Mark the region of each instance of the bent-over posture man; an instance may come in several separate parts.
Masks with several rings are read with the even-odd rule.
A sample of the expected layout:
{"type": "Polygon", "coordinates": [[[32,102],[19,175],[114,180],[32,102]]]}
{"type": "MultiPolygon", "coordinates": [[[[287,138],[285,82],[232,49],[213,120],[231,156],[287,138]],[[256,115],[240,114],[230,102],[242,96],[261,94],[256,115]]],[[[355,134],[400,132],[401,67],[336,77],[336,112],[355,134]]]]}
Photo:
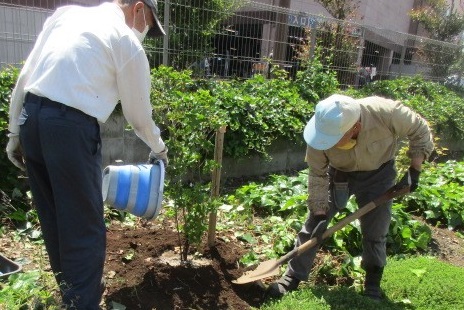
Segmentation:
{"type": "MultiPolygon", "coordinates": [[[[309,196],[308,201],[309,215],[296,239],[296,247],[314,237],[320,237],[326,229],[327,225],[337,212],[345,207],[350,196],[355,195],[356,203],[361,207],[377,198],[394,185],[396,177],[395,160],[400,139],[406,138],[410,141],[408,155],[411,160],[409,169],[398,185],[410,185],[411,192],[417,188],[422,164],[430,155],[433,149],[433,143],[430,129],[425,120],[410,109],[399,102],[379,97],[369,97],[357,100],[343,95],[333,95],[315,105],[315,114],[305,127],[304,136],[307,146],[306,160],[309,166],[308,192],[309,196]]],[[[362,256],[362,266],[365,271],[364,295],[375,299],[383,298],[380,284],[386,260],[386,236],[390,225],[392,200],[364,215],[360,220],[361,226],[363,251],[362,256]]],[[[287,292],[296,289],[301,281],[307,280],[318,248],[314,247],[289,261],[286,272],[280,279],[269,286],[267,292],[270,296],[281,296],[287,292]]]]}

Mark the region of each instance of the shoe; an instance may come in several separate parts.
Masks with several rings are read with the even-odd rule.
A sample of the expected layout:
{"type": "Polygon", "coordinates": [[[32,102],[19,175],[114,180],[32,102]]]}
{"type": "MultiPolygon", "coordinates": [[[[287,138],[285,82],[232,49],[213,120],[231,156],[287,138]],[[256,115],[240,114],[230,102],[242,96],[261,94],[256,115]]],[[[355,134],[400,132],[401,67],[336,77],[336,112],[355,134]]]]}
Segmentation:
{"type": "Polygon", "coordinates": [[[367,286],[364,288],[364,292],[363,295],[371,299],[376,301],[380,301],[384,299],[384,294],[380,287],[374,286],[367,286]]]}
{"type": "Polygon", "coordinates": [[[298,286],[300,282],[300,280],[292,276],[285,274],[277,281],[270,284],[266,291],[266,296],[273,297],[281,297],[288,292],[291,291],[295,290],[298,286]]]}
{"type": "Polygon", "coordinates": [[[380,301],[385,297],[380,287],[380,283],[383,275],[384,267],[372,266],[364,266],[365,271],[366,269],[366,274],[364,286],[364,296],[368,297],[374,300],[380,301]]]}

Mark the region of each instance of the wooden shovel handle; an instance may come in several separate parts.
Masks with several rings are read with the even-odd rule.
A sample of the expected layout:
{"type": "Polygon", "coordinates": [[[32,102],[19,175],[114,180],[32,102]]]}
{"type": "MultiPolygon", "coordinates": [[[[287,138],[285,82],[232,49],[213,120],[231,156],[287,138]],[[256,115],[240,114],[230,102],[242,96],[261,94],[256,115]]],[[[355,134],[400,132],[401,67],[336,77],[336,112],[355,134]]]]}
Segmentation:
{"type": "MultiPolygon", "coordinates": [[[[291,251],[277,260],[273,259],[267,261],[260,264],[254,271],[250,271],[235,281],[234,283],[241,284],[247,283],[278,274],[278,267],[287,262],[292,258],[299,255],[304,252],[313,247],[317,244],[317,238],[312,238],[298,247],[295,248],[291,251]]],[[[362,216],[378,206],[394,198],[410,192],[410,187],[398,188],[394,186],[381,196],[375,200],[362,207],[355,212],[336,223],[335,225],[326,230],[322,236],[322,239],[325,239],[348,224],[362,216]]]]}
{"type": "MultiPolygon", "coordinates": [[[[403,195],[410,192],[410,187],[397,188],[394,186],[389,190],[379,197],[373,201],[360,208],[353,213],[347,216],[326,230],[322,235],[322,239],[326,239],[336,232],[355,220],[360,218],[378,206],[392,199],[403,195]]],[[[314,237],[293,250],[278,260],[278,265],[286,262],[292,258],[299,255],[304,252],[317,245],[317,239],[318,238],[314,237]]]]}

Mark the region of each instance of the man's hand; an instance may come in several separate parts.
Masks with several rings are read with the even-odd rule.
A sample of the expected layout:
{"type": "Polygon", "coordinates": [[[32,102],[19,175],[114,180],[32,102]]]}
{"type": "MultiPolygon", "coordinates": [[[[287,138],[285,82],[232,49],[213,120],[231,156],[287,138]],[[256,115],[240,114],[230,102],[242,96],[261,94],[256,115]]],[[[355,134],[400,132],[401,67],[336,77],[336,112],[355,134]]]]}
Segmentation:
{"type": "Polygon", "coordinates": [[[323,242],[322,236],[325,231],[326,231],[327,225],[327,218],[326,214],[318,214],[314,216],[315,225],[311,233],[311,239],[315,237],[316,239],[317,237],[317,242],[319,245],[323,242]]]}
{"type": "Polygon", "coordinates": [[[419,182],[420,171],[419,171],[412,167],[409,167],[409,168],[406,172],[402,178],[395,186],[397,189],[401,189],[405,187],[410,187],[410,192],[414,192],[417,189],[419,182]]]}
{"type": "Polygon", "coordinates": [[[165,169],[168,165],[169,161],[167,156],[168,150],[167,146],[166,148],[162,151],[158,153],[151,151],[149,155],[149,163],[152,164],[159,160],[159,161],[163,161],[165,169]]]}
{"type": "Polygon", "coordinates": [[[23,156],[20,144],[19,135],[17,134],[11,134],[10,132],[9,136],[9,140],[7,144],[6,151],[8,157],[11,162],[17,167],[23,171],[27,170],[26,169],[24,162],[25,162],[23,156]]]}

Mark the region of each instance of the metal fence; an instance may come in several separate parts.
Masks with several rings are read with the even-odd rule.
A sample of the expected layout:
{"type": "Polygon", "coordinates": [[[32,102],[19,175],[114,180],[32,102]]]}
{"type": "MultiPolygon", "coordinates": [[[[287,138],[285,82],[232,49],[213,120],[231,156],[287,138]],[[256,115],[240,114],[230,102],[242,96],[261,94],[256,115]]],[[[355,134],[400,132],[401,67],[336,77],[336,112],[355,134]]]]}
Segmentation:
{"type": "MultiPolygon", "coordinates": [[[[226,1],[172,0],[159,0],[160,18],[165,25],[168,35],[163,38],[145,41],[146,51],[153,66],[164,64],[179,69],[191,69],[195,75],[212,78],[248,78],[258,73],[271,77],[271,68],[279,67],[287,71],[291,78],[315,55],[336,71],[342,85],[359,85],[373,80],[394,78],[400,76],[419,74],[428,79],[442,80],[447,76],[450,64],[455,60],[461,49],[459,44],[436,41],[412,35],[314,15],[309,12],[302,12],[264,4],[257,1],[233,0],[226,1]]],[[[95,5],[105,0],[62,0],[58,1],[0,0],[0,66],[18,65],[27,57],[46,17],[59,5],[69,4],[95,5]]]]}

